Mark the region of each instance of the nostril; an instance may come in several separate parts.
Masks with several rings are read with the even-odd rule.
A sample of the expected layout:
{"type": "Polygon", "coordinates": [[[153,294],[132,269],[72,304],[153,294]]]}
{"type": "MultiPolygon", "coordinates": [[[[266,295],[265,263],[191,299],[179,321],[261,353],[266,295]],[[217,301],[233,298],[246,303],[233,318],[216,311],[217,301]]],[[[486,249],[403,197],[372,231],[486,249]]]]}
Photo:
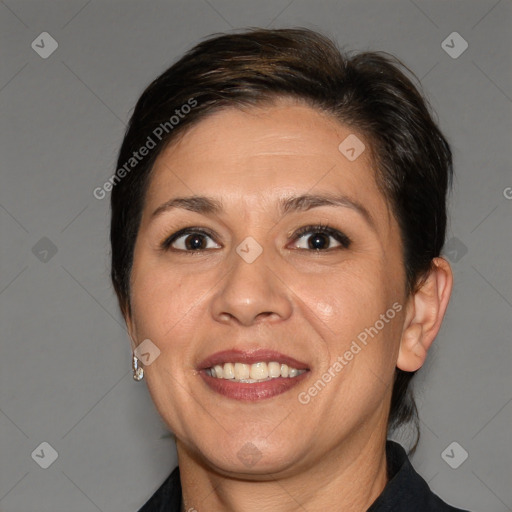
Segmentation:
{"type": "Polygon", "coordinates": [[[261,312],[263,313],[259,313],[256,317],[257,318],[261,317],[265,318],[269,316],[271,316],[275,313],[271,312],[261,312]]]}

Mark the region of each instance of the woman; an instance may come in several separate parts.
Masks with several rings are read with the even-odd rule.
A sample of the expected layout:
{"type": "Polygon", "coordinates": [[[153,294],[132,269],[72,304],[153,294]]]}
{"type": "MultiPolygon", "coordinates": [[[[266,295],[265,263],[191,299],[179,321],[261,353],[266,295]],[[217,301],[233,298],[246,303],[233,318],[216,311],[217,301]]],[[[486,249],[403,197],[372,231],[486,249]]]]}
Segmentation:
{"type": "Polygon", "coordinates": [[[457,511],[432,493],[422,478],[414,471],[402,446],[386,439],[390,430],[418,418],[408,383],[423,363],[440,327],[452,289],[450,264],[439,256],[445,239],[446,195],[453,171],[450,147],[429,114],[425,101],[391,56],[381,53],[342,54],[330,40],[308,29],[262,30],[213,37],[198,45],[147,87],[138,102],[120,151],[118,169],[112,180],[112,279],[133,343],[134,378],[145,379],[156,408],[175,436],[179,465],[140,511],[290,511],[294,510],[387,511],[457,511]]]}

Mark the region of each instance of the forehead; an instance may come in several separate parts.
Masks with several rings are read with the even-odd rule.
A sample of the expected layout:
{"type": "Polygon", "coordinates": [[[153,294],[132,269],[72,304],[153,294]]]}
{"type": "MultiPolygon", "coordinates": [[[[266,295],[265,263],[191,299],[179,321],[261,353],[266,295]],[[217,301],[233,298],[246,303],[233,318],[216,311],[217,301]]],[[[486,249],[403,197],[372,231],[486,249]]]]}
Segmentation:
{"type": "Polygon", "coordinates": [[[303,193],[333,192],[348,196],[381,214],[387,211],[387,203],[377,186],[369,145],[364,136],[341,124],[331,116],[307,106],[286,100],[274,104],[243,109],[229,108],[217,111],[194,125],[160,154],[155,163],[146,201],[148,207],[156,207],[173,196],[194,195],[218,196],[224,204],[242,202],[258,207],[284,195],[303,193]],[[346,144],[347,139],[357,152],[362,151],[356,159],[347,159],[346,144]]]}

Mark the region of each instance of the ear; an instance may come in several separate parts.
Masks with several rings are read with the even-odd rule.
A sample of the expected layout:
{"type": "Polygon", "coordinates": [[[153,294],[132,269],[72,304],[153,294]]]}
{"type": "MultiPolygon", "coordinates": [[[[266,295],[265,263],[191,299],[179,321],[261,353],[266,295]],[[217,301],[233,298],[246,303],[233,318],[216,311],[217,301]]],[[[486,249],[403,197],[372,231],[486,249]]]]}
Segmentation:
{"type": "Polygon", "coordinates": [[[136,349],[137,345],[136,340],[137,338],[135,324],[132,317],[130,313],[126,313],[124,316],[127,328],[128,333],[131,341],[131,346],[132,352],[136,349]]]}
{"type": "Polygon", "coordinates": [[[443,257],[433,258],[431,269],[418,290],[411,295],[406,310],[406,315],[396,367],[404,371],[413,372],[421,368],[427,358],[427,353],[439,330],[448,305],[453,284],[453,276],[450,265],[443,257]]]}

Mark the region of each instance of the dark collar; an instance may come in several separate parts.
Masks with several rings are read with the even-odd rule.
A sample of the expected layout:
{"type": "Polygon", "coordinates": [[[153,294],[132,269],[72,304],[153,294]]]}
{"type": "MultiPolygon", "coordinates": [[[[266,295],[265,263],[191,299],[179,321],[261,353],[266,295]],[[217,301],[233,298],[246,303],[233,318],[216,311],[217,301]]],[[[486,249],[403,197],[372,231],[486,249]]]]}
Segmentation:
{"type": "Polygon", "coordinates": [[[366,512],[468,512],[453,507],[447,504],[431,491],[427,483],[413,468],[403,447],[394,441],[388,440],[386,444],[387,472],[389,480],[383,491],[366,512]]]}
{"type": "MultiPolygon", "coordinates": [[[[447,504],[431,491],[424,479],[414,470],[403,447],[394,441],[388,440],[386,446],[387,469],[389,481],[381,494],[366,512],[468,512],[453,507],[447,504]]],[[[180,512],[182,494],[180,480],[179,467],[176,467],[169,476],[139,512],[180,512]]]]}

